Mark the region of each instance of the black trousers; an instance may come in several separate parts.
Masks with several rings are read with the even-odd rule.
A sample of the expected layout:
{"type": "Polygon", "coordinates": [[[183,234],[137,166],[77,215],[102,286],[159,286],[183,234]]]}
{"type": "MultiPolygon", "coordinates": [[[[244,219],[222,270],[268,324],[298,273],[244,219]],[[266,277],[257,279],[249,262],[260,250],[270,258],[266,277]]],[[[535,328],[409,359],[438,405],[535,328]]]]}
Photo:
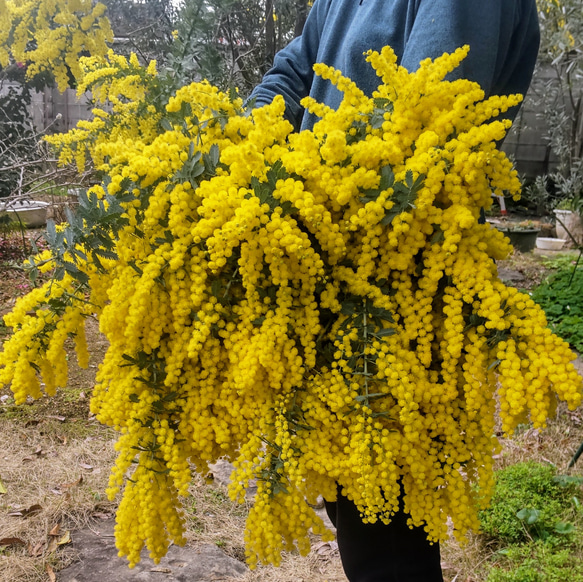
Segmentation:
{"type": "Polygon", "coordinates": [[[349,582],[443,582],[439,545],[429,543],[423,528],[410,529],[407,525],[408,516],[401,511],[394,516],[390,524],[386,525],[379,521],[373,524],[363,524],[356,506],[339,492],[337,502],[326,502],[326,510],[337,531],[337,539],[343,567],[349,582]]]}

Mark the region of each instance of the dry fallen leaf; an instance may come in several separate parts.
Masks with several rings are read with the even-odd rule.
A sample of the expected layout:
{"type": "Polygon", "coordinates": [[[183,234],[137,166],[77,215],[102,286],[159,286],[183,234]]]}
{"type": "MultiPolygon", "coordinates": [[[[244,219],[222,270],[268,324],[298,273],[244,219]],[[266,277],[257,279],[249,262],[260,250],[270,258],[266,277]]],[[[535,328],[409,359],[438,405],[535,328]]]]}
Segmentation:
{"type": "Polygon", "coordinates": [[[61,484],[59,487],[61,490],[65,490],[81,484],[83,481],[83,477],[82,475],[75,481],[61,484]]]}
{"type": "Polygon", "coordinates": [[[8,537],[0,539],[0,546],[15,546],[26,545],[25,541],[19,538],[13,537],[8,537]]]}
{"type": "Polygon", "coordinates": [[[92,518],[93,517],[103,520],[108,520],[112,518],[113,514],[112,513],[100,512],[96,512],[92,514],[92,518]]]}
{"type": "Polygon", "coordinates": [[[57,415],[47,415],[46,418],[54,419],[60,421],[60,422],[64,422],[66,421],[66,417],[57,415]]]}
{"type": "Polygon", "coordinates": [[[46,569],[46,571],[49,577],[50,582],[56,582],[56,576],[54,571],[52,567],[47,563],[45,567],[46,569]]]}
{"type": "Polygon", "coordinates": [[[51,536],[56,536],[60,535],[60,524],[56,524],[51,530],[48,535],[51,536]]]}
{"type": "Polygon", "coordinates": [[[28,549],[29,555],[32,557],[38,557],[42,555],[46,543],[43,539],[43,541],[38,542],[33,546],[29,543],[28,549]]]}
{"type": "Polygon", "coordinates": [[[58,541],[57,544],[60,545],[65,545],[71,543],[71,538],[70,531],[67,530],[58,541]]]}
{"type": "Polygon", "coordinates": [[[3,483],[1,477],[0,479],[0,494],[6,494],[7,492],[7,490],[4,484],[3,483]]]}
{"type": "Polygon", "coordinates": [[[43,509],[41,505],[39,504],[35,504],[31,506],[26,510],[25,518],[36,514],[42,511],[43,509]]]}
{"type": "Polygon", "coordinates": [[[83,463],[79,463],[79,466],[84,469],[89,471],[92,470],[93,470],[93,466],[89,464],[83,463]]]}
{"type": "Polygon", "coordinates": [[[150,572],[167,573],[172,573],[172,570],[169,568],[159,567],[155,567],[150,569],[150,572]]]}
{"type": "Polygon", "coordinates": [[[57,547],[58,547],[57,538],[53,536],[49,540],[47,546],[47,553],[50,554],[56,551],[57,547]]]}
{"type": "Polygon", "coordinates": [[[21,509],[8,513],[8,516],[15,517],[21,517],[25,518],[29,517],[38,513],[43,509],[41,505],[35,504],[26,509],[21,509]]]}
{"type": "Polygon", "coordinates": [[[338,551],[338,544],[334,540],[330,542],[320,542],[313,545],[312,549],[320,556],[329,556],[333,554],[338,551]]]}

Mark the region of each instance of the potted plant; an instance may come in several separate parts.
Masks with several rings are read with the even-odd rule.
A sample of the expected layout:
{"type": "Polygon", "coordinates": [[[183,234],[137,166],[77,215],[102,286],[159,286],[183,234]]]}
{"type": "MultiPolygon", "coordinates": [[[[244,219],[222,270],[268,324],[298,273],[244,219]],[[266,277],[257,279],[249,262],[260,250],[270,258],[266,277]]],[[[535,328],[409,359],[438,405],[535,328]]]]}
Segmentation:
{"type": "Polygon", "coordinates": [[[518,223],[506,222],[497,227],[502,232],[509,238],[512,245],[515,249],[521,252],[530,252],[535,248],[537,236],[540,232],[540,228],[538,224],[531,220],[526,220],[518,223]]]}
{"type": "Polygon", "coordinates": [[[580,161],[571,167],[568,175],[558,172],[539,176],[525,188],[525,198],[537,206],[553,212],[555,216],[556,236],[560,239],[566,239],[569,246],[576,246],[574,241],[583,241],[583,229],[582,225],[583,207],[583,165],[580,161]]]}
{"type": "Polygon", "coordinates": [[[560,174],[556,176],[556,187],[558,192],[563,196],[561,200],[554,211],[557,221],[556,227],[558,236],[562,238],[568,238],[572,244],[583,242],[583,228],[582,224],[583,210],[583,165],[580,160],[572,169],[570,175],[566,177],[560,174]]]}

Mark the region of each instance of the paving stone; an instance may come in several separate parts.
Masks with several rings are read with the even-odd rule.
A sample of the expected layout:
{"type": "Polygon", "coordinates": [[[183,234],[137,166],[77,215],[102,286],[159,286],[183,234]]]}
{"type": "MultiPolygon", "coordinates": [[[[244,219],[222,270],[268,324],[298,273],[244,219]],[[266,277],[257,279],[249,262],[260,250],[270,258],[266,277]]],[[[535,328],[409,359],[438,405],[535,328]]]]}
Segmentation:
{"type": "Polygon", "coordinates": [[[336,529],[328,516],[324,505],[322,500],[322,505],[314,509],[316,513],[323,521],[325,526],[336,535],[336,529]]]}
{"type": "Polygon", "coordinates": [[[231,475],[234,469],[233,465],[229,462],[221,458],[217,463],[209,465],[212,474],[215,481],[226,487],[229,485],[231,475]]]}
{"type": "MultiPolygon", "coordinates": [[[[225,487],[229,485],[230,480],[234,467],[230,462],[223,459],[221,459],[216,463],[209,466],[215,481],[225,487]]],[[[246,494],[247,499],[252,500],[255,496],[257,488],[253,481],[249,484],[246,494]]]]}
{"type": "Polygon", "coordinates": [[[79,560],[57,574],[59,582],[216,582],[242,577],[247,570],[246,566],[237,560],[227,555],[213,544],[203,544],[191,547],[183,547],[171,546],[166,557],[157,565],[147,556],[147,550],[142,551],[142,561],[133,569],[129,569],[125,558],[118,557],[113,534],[113,519],[97,524],[91,528],[72,532],[73,547],[78,552],[79,560]]]}
{"type": "Polygon", "coordinates": [[[524,281],[525,276],[518,271],[506,268],[500,267],[498,269],[498,275],[500,279],[504,282],[524,281]]]}
{"type": "Polygon", "coordinates": [[[574,367],[575,367],[580,375],[583,376],[583,360],[581,355],[579,355],[573,362],[574,367]]]}

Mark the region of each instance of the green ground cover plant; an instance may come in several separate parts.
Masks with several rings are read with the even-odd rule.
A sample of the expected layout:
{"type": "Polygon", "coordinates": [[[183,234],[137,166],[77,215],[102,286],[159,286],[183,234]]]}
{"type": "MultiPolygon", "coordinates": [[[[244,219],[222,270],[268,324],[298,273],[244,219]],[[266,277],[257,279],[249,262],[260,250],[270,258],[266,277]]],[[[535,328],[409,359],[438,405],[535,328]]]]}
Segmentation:
{"type": "Polygon", "coordinates": [[[496,485],[492,505],[480,514],[483,535],[489,542],[499,547],[493,558],[493,566],[488,574],[487,582],[570,582],[583,579],[583,566],[576,550],[583,543],[583,518],[580,499],[582,478],[558,475],[555,465],[531,461],[510,465],[496,473],[496,485]]]}
{"type": "Polygon", "coordinates": [[[505,567],[495,567],[490,571],[487,582],[573,582],[583,580],[583,565],[577,556],[567,549],[558,549],[548,542],[539,541],[534,543],[523,545],[510,546],[504,556],[505,560],[505,567]]]}
{"type": "Polygon", "coordinates": [[[532,298],[543,307],[553,331],[571,344],[571,346],[579,352],[583,352],[583,268],[570,265],[561,265],[557,272],[549,276],[537,287],[532,291],[532,298]]]}

